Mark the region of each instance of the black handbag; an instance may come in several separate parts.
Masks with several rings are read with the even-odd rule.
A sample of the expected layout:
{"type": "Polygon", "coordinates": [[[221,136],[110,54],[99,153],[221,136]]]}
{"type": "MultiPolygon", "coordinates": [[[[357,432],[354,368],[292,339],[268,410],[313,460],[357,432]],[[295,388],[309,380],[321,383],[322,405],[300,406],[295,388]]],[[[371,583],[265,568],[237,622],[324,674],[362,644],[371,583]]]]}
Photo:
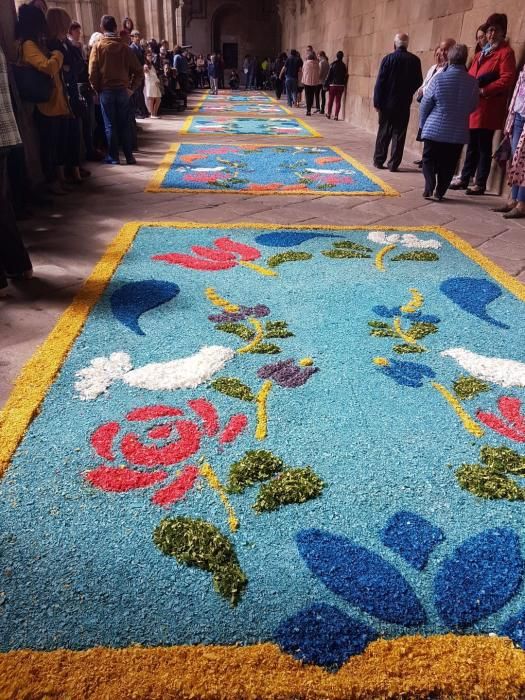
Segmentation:
{"type": "Polygon", "coordinates": [[[53,79],[44,73],[39,71],[31,66],[12,63],[12,69],[14,78],[20,98],[25,101],[36,103],[43,103],[49,101],[52,94],[53,86],[53,79]]]}

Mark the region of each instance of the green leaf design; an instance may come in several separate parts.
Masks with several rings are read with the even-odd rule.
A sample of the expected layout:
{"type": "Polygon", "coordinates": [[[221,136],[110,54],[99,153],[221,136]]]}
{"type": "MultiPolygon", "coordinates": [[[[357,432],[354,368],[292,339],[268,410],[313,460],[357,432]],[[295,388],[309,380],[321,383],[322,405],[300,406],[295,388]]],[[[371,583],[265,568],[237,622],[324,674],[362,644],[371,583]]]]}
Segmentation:
{"type": "Polygon", "coordinates": [[[456,470],[455,474],[459,484],[462,488],[481,498],[493,500],[525,501],[525,487],[510,477],[525,477],[525,458],[509,448],[484,446],[480,451],[480,459],[483,464],[463,464],[456,470]]]}
{"type": "Polygon", "coordinates": [[[288,469],[279,474],[269,482],[261,486],[256,501],[252,507],[257,513],[270,512],[290,504],[298,504],[318,497],[326,485],[309,466],[304,468],[288,469]]]}
{"type": "Polygon", "coordinates": [[[369,253],[373,251],[371,248],[355,242],[353,241],[343,240],[345,241],[337,241],[332,244],[335,249],[353,250],[357,252],[369,253]]]}
{"type": "Polygon", "coordinates": [[[425,348],[419,345],[415,344],[403,343],[405,344],[398,344],[393,346],[394,351],[400,354],[417,354],[425,352],[425,348]]]}
{"type": "Polygon", "coordinates": [[[215,329],[228,333],[237,335],[237,336],[246,341],[249,341],[253,339],[255,335],[255,331],[254,331],[243,324],[238,322],[225,322],[216,324],[215,329]]]}
{"type": "Polygon", "coordinates": [[[214,588],[218,594],[227,599],[234,605],[238,603],[247,584],[247,579],[239,564],[233,544],[216,526],[204,520],[181,516],[173,518],[164,518],[155,529],[153,535],[153,542],[164,555],[174,557],[180,564],[201,569],[212,574],[214,588]]]}
{"type": "Polygon", "coordinates": [[[401,253],[390,259],[394,262],[401,261],[435,261],[439,260],[439,255],[431,251],[423,250],[413,250],[415,251],[405,252],[401,253]]]}
{"type": "Polygon", "coordinates": [[[386,324],[384,325],[387,327],[381,327],[373,328],[370,332],[370,336],[381,337],[397,337],[396,332],[386,324]]]}
{"type": "Polygon", "coordinates": [[[233,398],[251,402],[251,401],[255,401],[255,396],[249,386],[245,384],[238,379],[233,377],[219,377],[210,384],[211,387],[217,391],[233,398]]]}
{"type": "Polygon", "coordinates": [[[274,344],[270,343],[266,343],[260,342],[249,351],[252,354],[277,354],[281,352],[280,347],[274,344]]]}
{"type": "Polygon", "coordinates": [[[282,471],[284,466],[284,462],[270,451],[264,450],[250,450],[238,461],[231,465],[229,475],[227,486],[227,490],[231,493],[243,493],[245,489],[254,484],[269,479],[277,473],[282,471]]]}
{"type": "Polygon", "coordinates": [[[267,321],[265,325],[265,338],[284,338],[293,337],[294,335],[288,328],[288,323],[285,321],[267,321]]]}
{"type": "Polygon", "coordinates": [[[298,251],[285,251],[274,255],[268,258],[267,264],[270,268],[274,268],[282,264],[287,262],[308,260],[312,258],[312,254],[306,252],[298,251]]]}
{"type": "Polygon", "coordinates": [[[460,400],[468,400],[477,396],[481,393],[489,391],[490,387],[488,383],[471,376],[460,376],[452,383],[453,391],[460,400]]]}
{"type": "Polygon", "coordinates": [[[368,325],[373,328],[382,329],[386,329],[391,328],[389,324],[385,322],[376,320],[368,321],[368,325]]]}
{"type": "Polygon", "coordinates": [[[370,258],[371,256],[364,252],[355,251],[351,250],[337,249],[331,249],[333,250],[321,251],[324,256],[334,259],[347,259],[366,258],[370,258]]]}
{"type": "Polygon", "coordinates": [[[410,328],[406,334],[415,340],[418,340],[423,338],[430,334],[436,333],[438,332],[438,328],[436,324],[427,322],[415,322],[411,324],[410,328]]]}

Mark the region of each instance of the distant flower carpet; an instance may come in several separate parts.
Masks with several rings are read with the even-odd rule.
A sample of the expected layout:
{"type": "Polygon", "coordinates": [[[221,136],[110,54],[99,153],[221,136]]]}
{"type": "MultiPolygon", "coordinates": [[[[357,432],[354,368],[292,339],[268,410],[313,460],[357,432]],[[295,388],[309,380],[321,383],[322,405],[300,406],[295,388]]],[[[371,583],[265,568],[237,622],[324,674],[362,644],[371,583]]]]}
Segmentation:
{"type": "Polygon", "coordinates": [[[183,143],[173,145],[147,188],[151,192],[217,191],[230,193],[241,192],[251,194],[282,194],[397,195],[396,191],[367,170],[363,165],[336,147],[246,144],[232,145],[183,143]]]}
{"type": "MultiPolygon", "coordinates": [[[[465,698],[481,667],[491,668],[485,697],[520,698],[525,681],[522,651],[525,647],[525,339],[524,288],[445,229],[322,228],[239,224],[129,224],[117,237],[84,289],[22,375],[1,416],[0,463],[6,472],[0,486],[1,551],[0,648],[0,673],[15,697],[66,693],[67,680],[54,667],[65,652],[91,649],[91,662],[76,654],[80,684],[114,649],[122,649],[122,696],[135,694],[132,668],[155,669],[149,689],[165,682],[177,697],[198,697],[202,675],[217,698],[386,697],[395,691],[430,697],[438,686],[427,664],[443,664],[441,691],[465,698]]],[[[300,158],[332,158],[327,149],[308,149],[300,158]]],[[[211,156],[239,160],[243,153],[229,151],[211,156]]],[[[178,151],[180,157],[203,154],[190,149],[178,151]]]]}

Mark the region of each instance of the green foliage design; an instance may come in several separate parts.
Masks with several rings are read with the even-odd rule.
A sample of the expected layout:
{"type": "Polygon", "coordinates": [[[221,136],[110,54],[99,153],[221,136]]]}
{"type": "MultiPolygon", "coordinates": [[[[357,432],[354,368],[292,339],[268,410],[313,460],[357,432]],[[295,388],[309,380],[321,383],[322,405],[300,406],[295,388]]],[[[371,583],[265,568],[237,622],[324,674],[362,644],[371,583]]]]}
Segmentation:
{"type": "Polygon", "coordinates": [[[404,252],[392,257],[391,262],[405,261],[435,261],[439,260],[439,255],[431,251],[423,250],[415,250],[408,252],[404,252]]]}
{"type": "Polygon", "coordinates": [[[333,242],[331,250],[321,251],[324,256],[335,259],[369,258],[371,257],[372,249],[368,247],[355,242],[346,240],[344,241],[333,242]]]}
{"type": "Polygon", "coordinates": [[[269,268],[274,268],[284,263],[288,262],[308,260],[312,258],[312,254],[306,252],[298,251],[286,251],[279,253],[272,256],[267,259],[267,264],[269,268]]]}
{"type": "Polygon", "coordinates": [[[286,321],[267,321],[265,325],[265,338],[285,338],[292,337],[295,335],[288,329],[288,325],[286,321]]]}
{"type": "Polygon", "coordinates": [[[267,483],[262,485],[253,507],[257,514],[276,510],[286,505],[302,503],[320,496],[325,486],[324,482],[320,479],[310,467],[287,469],[267,483]]]}
{"type": "Polygon", "coordinates": [[[251,450],[246,452],[242,459],[232,464],[230,468],[228,483],[227,488],[230,493],[243,493],[245,489],[258,482],[265,481],[283,470],[284,462],[278,457],[271,452],[266,450],[251,450]]]}
{"type": "Polygon", "coordinates": [[[249,386],[245,384],[238,379],[233,377],[219,377],[210,384],[211,387],[217,391],[233,398],[251,402],[255,401],[255,396],[249,386]]]}
{"type": "Polygon", "coordinates": [[[233,544],[219,529],[212,524],[204,520],[187,517],[163,518],[153,533],[153,542],[164,555],[173,557],[180,563],[187,566],[199,568],[212,574],[214,587],[218,594],[230,601],[234,606],[238,603],[247,584],[247,579],[239,564],[233,544]]]}
{"type": "Polygon", "coordinates": [[[484,392],[489,391],[490,387],[488,383],[471,376],[459,376],[453,383],[453,391],[460,400],[468,400],[473,398],[484,392]]]}
{"type": "Polygon", "coordinates": [[[525,500],[525,488],[515,478],[525,477],[525,458],[509,448],[503,446],[499,447],[483,446],[480,451],[480,458],[481,464],[463,464],[454,472],[462,488],[481,498],[515,501],[525,500]]]}
{"type": "Polygon", "coordinates": [[[217,330],[236,335],[245,341],[249,341],[253,339],[255,335],[255,331],[250,328],[239,322],[226,322],[222,323],[218,323],[215,327],[217,330]]]}

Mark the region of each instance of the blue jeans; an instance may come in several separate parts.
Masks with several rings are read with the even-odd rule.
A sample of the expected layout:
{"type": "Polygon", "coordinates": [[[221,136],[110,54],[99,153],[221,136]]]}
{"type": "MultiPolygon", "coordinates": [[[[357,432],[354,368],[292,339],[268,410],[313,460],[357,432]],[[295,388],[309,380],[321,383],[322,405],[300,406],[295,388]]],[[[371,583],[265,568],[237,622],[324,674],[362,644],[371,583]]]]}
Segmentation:
{"type": "Polygon", "coordinates": [[[297,99],[297,91],[298,83],[297,79],[286,77],[285,83],[285,87],[287,96],[287,102],[289,107],[292,107],[295,103],[297,99]]]}
{"type": "MultiPolygon", "coordinates": [[[[512,147],[513,156],[517,148],[522,131],[525,127],[525,118],[519,114],[515,114],[511,143],[512,147]]],[[[512,186],[512,200],[525,203],[525,187],[520,187],[517,185],[512,186]]]]}
{"type": "Polygon", "coordinates": [[[119,143],[127,160],[133,158],[132,149],[132,138],[130,121],[129,116],[129,106],[130,98],[126,89],[108,89],[101,92],[99,96],[101,109],[104,122],[106,136],[110,157],[117,161],[119,157],[119,143]]]}

